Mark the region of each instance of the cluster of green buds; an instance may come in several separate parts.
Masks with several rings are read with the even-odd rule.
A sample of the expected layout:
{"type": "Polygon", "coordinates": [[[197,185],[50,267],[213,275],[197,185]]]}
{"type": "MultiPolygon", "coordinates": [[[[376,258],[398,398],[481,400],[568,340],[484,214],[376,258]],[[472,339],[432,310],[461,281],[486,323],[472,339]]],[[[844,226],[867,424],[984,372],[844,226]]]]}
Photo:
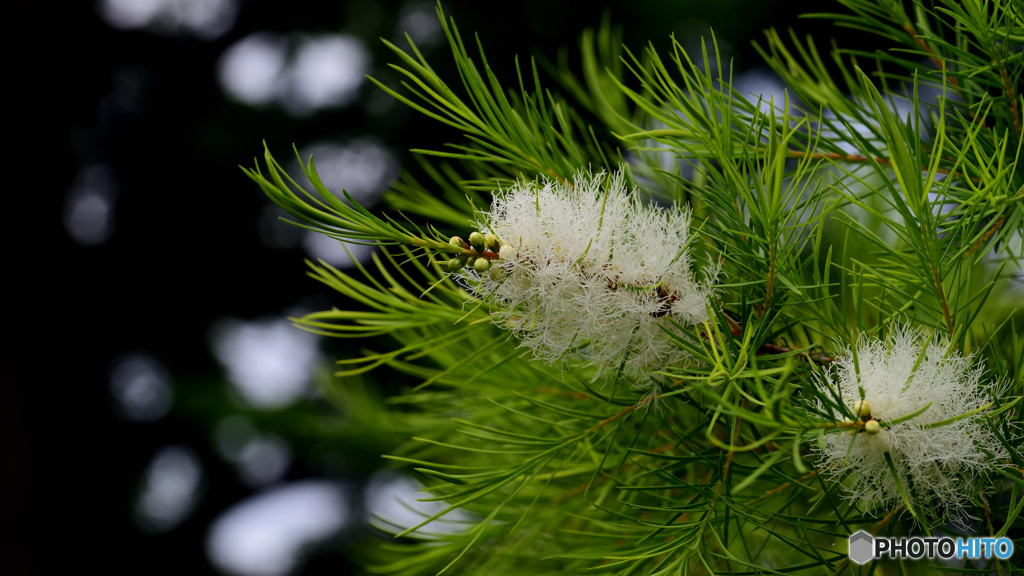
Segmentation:
{"type": "Polygon", "coordinates": [[[469,264],[479,273],[482,274],[489,271],[490,277],[495,280],[501,280],[506,272],[500,267],[491,267],[491,261],[500,258],[499,254],[501,245],[497,237],[492,234],[483,234],[478,231],[470,233],[468,243],[458,236],[450,237],[449,244],[464,250],[470,250],[473,254],[460,255],[450,259],[445,266],[449,272],[456,272],[469,264]]]}

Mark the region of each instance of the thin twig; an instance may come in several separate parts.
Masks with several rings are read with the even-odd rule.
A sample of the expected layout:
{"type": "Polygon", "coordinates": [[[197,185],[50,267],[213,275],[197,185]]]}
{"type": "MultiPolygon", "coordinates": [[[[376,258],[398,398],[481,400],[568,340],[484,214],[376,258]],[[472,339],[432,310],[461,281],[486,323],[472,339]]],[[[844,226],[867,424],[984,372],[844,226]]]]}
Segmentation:
{"type": "MultiPolygon", "coordinates": [[[[967,253],[972,253],[980,247],[982,246],[995,234],[1005,221],[1006,217],[1005,211],[997,220],[970,249],[967,253]]],[[[1017,194],[1018,197],[1024,194],[1024,187],[1017,194]]]]}
{"type": "Polygon", "coordinates": [[[944,289],[941,276],[940,268],[933,264],[933,258],[930,245],[928,243],[928,238],[924,238],[928,254],[928,262],[932,270],[938,298],[941,305],[945,322],[951,338],[955,336],[954,327],[949,308],[947,299],[944,293],[944,289]]]}
{"type": "Polygon", "coordinates": [[[769,266],[767,284],[767,288],[765,300],[761,308],[761,316],[763,317],[768,311],[773,297],[776,274],[776,247],[774,241],[769,248],[769,266]]]}
{"type": "MultiPolygon", "coordinates": [[[[825,159],[837,161],[847,162],[868,163],[873,162],[879,164],[892,165],[892,160],[885,158],[871,157],[860,155],[851,155],[835,153],[808,153],[803,151],[793,150],[787,150],[786,155],[791,158],[804,158],[809,157],[813,159],[825,159]]],[[[948,175],[955,178],[959,178],[968,177],[962,172],[949,170],[941,168],[936,168],[934,172],[948,175]]],[[[973,182],[980,183],[982,179],[978,178],[970,177],[973,182]]],[[[921,164],[921,170],[926,172],[930,169],[926,166],[921,164]]]]}
{"type": "MultiPolygon", "coordinates": [[[[770,354],[782,354],[791,352],[791,349],[786,347],[770,343],[764,343],[759,349],[757,353],[759,355],[770,354]]],[[[837,358],[823,354],[812,356],[805,354],[807,358],[821,364],[829,364],[835,362],[837,358]]]]}
{"type": "Polygon", "coordinates": [[[997,58],[993,61],[999,70],[1004,87],[1004,92],[1009,100],[1011,113],[1018,136],[1022,134],[1022,126],[1018,108],[1018,104],[1015,95],[1013,87],[1010,82],[1005,68],[1001,60],[997,58]]]}
{"type": "MultiPolygon", "coordinates": [[[[787,482],[779,486],[768,491],[764,494],[746,503],[749,507],[749,505],[762,500],[768,498],[793,486],[794,482],[787,482]]],[[[797,481],[800,482],[809,479],[818,473],[818,470],[813,470],[802,477],[797,481]]]]}
{"type": "Polygon", "coordinates": [[[966,102],[961,88],[956,78],[948,75],[945,61],[936,54],[926,42],[918,34],[912,23],[908,21],[904,24],[904,28],[910,35],[914,37],[915,42],[924,50],[925,50],[942,73],[944,77],[948,80],[962,100],[966,102]]]}

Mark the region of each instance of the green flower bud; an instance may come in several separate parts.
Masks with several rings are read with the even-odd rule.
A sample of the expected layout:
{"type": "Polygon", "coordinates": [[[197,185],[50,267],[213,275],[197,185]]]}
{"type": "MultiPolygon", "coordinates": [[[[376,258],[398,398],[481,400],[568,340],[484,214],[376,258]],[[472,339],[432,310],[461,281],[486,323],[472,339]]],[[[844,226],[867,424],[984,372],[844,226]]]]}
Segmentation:
{"type": "Polygon", "coordinates": [[[447,264],[447,268],[449,272],[454,272],[459,270],[464,267],[467,263],[467,258],[463,257],[458,257],[450,260],[447,264]]]}
{"type": "Polygon", "coordinates": [[[499,242],[497,237],[492,234],[485,234],[485,244],[487,249],[493,250],[499,246],[499,242]]]}
{"type": "Polygon", "coordinates": [[[487,271],[490,267],[490,260],[487,258],[478,258],[474,263],[474,268],[477,272],[482,274],[487,271]]]}
{"type": "Polygon", "coordinates": [[[863,401],[859,401],[854,404],[853,411],[854,415],[860,417],[865,418],[870,416],[870,404],[865,400],[863,401]]]}
{"type": "Polygon", "coordinates": [[[453,246],[461,248],[464,247],[464,242],[462,238],[458,236],[452,236],[448,243],[453,246]]]}
{"type": "Polygon", "coordinates": [[[871,419],[865,423],[864,429],[867,434],[872,435],[877,435],[881,430],[880,425],[877,420],[871,419]]]}
{"type": "Polygon", "coordinates": [[[469,243],[478,251],[482,251],[485,246],[486,242],[485,237],[479,232],[476,231],[470,234],[469,243]]]}
{"type": "Polygon", "coordinates": [[[507,245],[502,245],[499,251],[499,257],[503,260],[510,260],[514,254],[514,250],[511,245],[505,244],[507,245]]]}
{"type": "Polygon", "coordinates": [[[489,275],[492,280],[499,282],[505,279],[506,273],[503,267],[499,266],[492,266],[489,270],[489,275]]]}

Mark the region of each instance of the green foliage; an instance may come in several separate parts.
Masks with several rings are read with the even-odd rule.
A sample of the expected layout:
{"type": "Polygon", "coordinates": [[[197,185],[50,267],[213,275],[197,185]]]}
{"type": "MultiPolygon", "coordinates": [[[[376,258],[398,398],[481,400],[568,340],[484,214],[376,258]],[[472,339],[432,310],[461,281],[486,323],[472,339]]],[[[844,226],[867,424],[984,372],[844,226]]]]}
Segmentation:
{"type": "MultiPolygon", "coordinates": [[[[875,573],[875,562],[859,568],[846,559],[846,536],[861,528],[880,534],[951,531],[946,525],[908,505],[923,487],[901,481],[888,452],[885,456],[904,504],[868,511],[844,495],[856,478],[827,479],[815,449],[827,434],[861,433],[864,423],[836,421],[832,413],[853,414],[840,398],[815,386],[833,361],[863,337],[882,337],[903,322],[949,338],[955,349],[985,364],[987,378],[1002,381],[991,407],[960,416],[982,419],[1011,456],[980,478],[971,495],[979,534],[1024,535],[1024,464],[1018,451],[1024,387],[1024,348],[1019,331],[1019,275],[1024,225],[1024,169],[1021,132],[1024,16],[1020,2],[841,0],[842,14],[812,15],[887,38],[892,49],[872,54],[833,47],[826,63],[810,38],[803,41],[768,30],[761,54],[787,85],[787,93],[750,98],[733,89],[731,70],[712,45],[690,55],[675,40],[667,58],[649,47],[638,55],[624,48],[610,24],[581,33],[582,80],[573,75],[564,56],[556,76],[573,102],[544,87],[533,61],[510,82],[499,80],[487,65],[480,39],[477,65],[454,25],[439,12],[459,74],[459,85],[440,78],[410,41],[411,53],[394,46],[404,91],[385,90],[409,106],[457,130],[463,140],[448,151],[420,151],[422,177],[407,173],[385,196],[392,208],[425,224],[369,212],[346,195],[343,202],[320,184],[312,158],[303,166],[318,195],[302,192],[267,151],[265,167],[245,170],[274,201],[304,225],[343,241],[380,244],[381,254],[359,279],[324,264],[311,264],[313,277],[338,291],[353,309],[317,312],[295,321],[304,329],[348,339],[390,335],[394,346],[342,361],[329,398],[363,397],[358,379],[382,365],[409,375],[421,383],[382,404],[364,401],[359,412],[383,411],[352,423],[406,438],[388,458],[426,484],[424,500],[445,502],[445,509],[414,526],[391,526],[395,539],[367,541],[362,553],[368,572],[383,574],[660,574],[875,573]],[[693,252],[723,267],[718,295],[705,322],[668,335],[690,360],[649,374],[650,382],[615,377],[593,380],[593,370],[571,356],[557,366],[543,365],[489,320],[490,304],[467,291],[440,263],[474,251],[450,245],[434,225],[468,234],[493,191],[518,179],[565,180],[581,169],[615,169],[621,164],[644,195],[691,205],[699,237],[693,252]],[[470,517],[447,532],[421,531],[457,509],[470,517]]],[[[953,570],[984,573],[1011,570],[1007,562],[994,560],[953,570]]],[[[900,573],[950,569],[919,562],[894,567],[900,573]]]]}

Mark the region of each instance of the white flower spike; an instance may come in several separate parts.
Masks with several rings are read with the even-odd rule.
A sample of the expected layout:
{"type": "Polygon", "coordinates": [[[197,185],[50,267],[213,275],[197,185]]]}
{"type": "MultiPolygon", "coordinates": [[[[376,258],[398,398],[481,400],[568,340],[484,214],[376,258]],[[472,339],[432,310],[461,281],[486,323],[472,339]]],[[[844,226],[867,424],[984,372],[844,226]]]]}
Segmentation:
{"type": "Polygon", "coordinates": [[[515,333],[537,357],[550,362],[562,361],[568,354],[576,354],[598,368],[597,375],[621,371],[631,377],[683,360],[685,354],[667,339],[664,330],[677,331],[670,318],[685,326],[706,319],[708,302],[717,270],[710,271],[701,283],[691,273],[689,211],[680,207],[664,208],[640,200],[635,192],[628,192],[621,172],[592,174],[582,171],[570,183],[520,183],[496,193],[490,210],[479,214],[481,230],[493,235],[500,244],[500,259],[491,263],[503,272],[486,274],[468,267],[460,273],[462,281],[491,304],[493,321],[515,333]]]}
{"type": "MultiPolygon", "coordinates": [[[[944,338],[929,338],[917,330],[905,326],[894,329],[885,340],[862,338],[857,344],[855,365],[853,350],[843,354],[818,382],[819,389],[827,397],[837,393],[850,412],[864,422],[863,431],[852,434],[827,434],[819,453],[823,460],[822,471],[836,480],[853,473],[846,483],[847,495],[869,509],[896,505],[902,498],[885,457],[888,453],[907,496],[915,508],[936,519],[962,523],[971,516],[968,504],[977,482],[990,468],[1009,457],[1005,447],[975,418],[969,417],[934,427],[930,426],[984,407],[993,400],[993,384],[982,380],[982,369],[950,347],[944,338]],[[919,415],[900,421],[922,410],[919,415]],[[988,460],[985,451],[995,459],[988,460]]],[[[833,413],[838,422],[848,415],[833,413]]]]}

